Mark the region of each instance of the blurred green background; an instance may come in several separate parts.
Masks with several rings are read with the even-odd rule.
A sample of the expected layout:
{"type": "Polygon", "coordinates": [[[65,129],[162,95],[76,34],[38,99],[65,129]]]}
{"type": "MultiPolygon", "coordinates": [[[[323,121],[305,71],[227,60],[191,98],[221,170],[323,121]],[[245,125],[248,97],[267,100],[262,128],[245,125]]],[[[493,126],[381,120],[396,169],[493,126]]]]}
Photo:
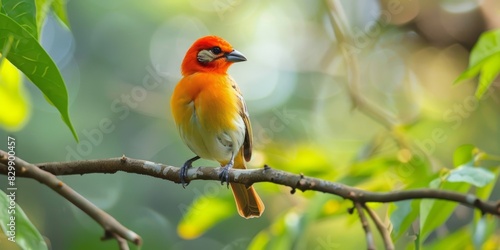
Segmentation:
{"type": "MultiPolygon", "coordinates": [[[[239,84],[247,103],[254,131],[255,152],[250,167],[262,167],[265,162],[275,168],[341,182],[374,191],[385,191],[424,186],[444,168],[452,168],[453,151],[462,144],[472,144],[487,152],[500,154],[499,82],[493,84],[487,97],[479,102],[472,98],[476,86],[473,80],[457,86],[451,84],[467,66],[470,50],[483,31],[500,27],[500,4],[495,0],[426,1],[342,1],[355,38],[352,47],[360,60],[361,80],[360,93],[408,124],[396,132],[389,132],[376,121],[353,108],[347,89],[346,68],[331,25],[326,4],[322,1],[278,1],[203,0],[175,1],[88,0],[67,2],[71,31],[61,26],[55,18],[48,17],[40,40],[61,70],[69,92],[71,118],[81,141],[77,144],[55,110],[34,85],[26,81],[25,86],[30,102],[31,117],[19,131],[0,130],[0,139],[10,135],[17,139],[17,154],[25,160],[34,163],[126,156],[179,166],[194,155],[180,140],[170,113],[169,100],[174,87],[180,78],[180,64],[186,51],[197,38],[211,34],[223,37],[246,56],[249,61],[231,66],[229,72],[239,84]],[[102,123],[111,123],[110,131],[101,129],[102,123]],[[409,148],[400,148],[400,141],[408,142],[409,148]]],[[[366,244],[357,216],[346,214],[350,203],[323,194],[310,192],[290,194],[290,189],[268,184],[255,184],[266,205],[266,210],[260,219],[244,220],[237,215],[230,191],[216,182],[194,181],[185,189],[171,182],[133,174],[117,173],[59,177],[65,182],[143,238],[143,249],[243,249],[251,245],[256,249],[268,243],[268,249],[362,249],[366,244]]],[[[115,249],[116,241],[99,241],[104,232],[97,223],[46,187],[33,180],[18,179],[18,202],[50,244],[52,249],[115,249]]],[[[459,205],[449,221],[428,238],[429,248],[454,232],[469,232],[465,225],[471,221],[473,210],[459,205]]],[[[388,205],[374,205],[382,218],[387,221],[388,205]]],[[[1,235],[0,249],[17,249],[1,235]]],[[[405,247],[412,237],[403,237],[396,245],[405,247]]],[[[215,162],[199,161],[196,166],[217,166],[215,162]]],[[[500,199],[498,184],[490,199],[500,199]]],[[[487,242],[484,249],[495,245],[487,242]]]]}

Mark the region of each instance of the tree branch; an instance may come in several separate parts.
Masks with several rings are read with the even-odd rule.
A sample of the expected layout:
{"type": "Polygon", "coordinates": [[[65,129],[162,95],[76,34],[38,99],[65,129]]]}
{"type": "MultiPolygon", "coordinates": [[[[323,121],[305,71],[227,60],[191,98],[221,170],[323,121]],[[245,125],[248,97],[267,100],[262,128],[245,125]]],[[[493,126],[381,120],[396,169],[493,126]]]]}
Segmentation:
{"type": "MultiPolygon", "coordinates": [[[[51,188],[80,209],[92,218],[104,228],[105,232],[103,240],[107,239],[114,238],[118,241],[120,249],[128,250],[128,246],[126,243],[125,239],[137,245],[141,245],[142,240],[141,237],[134,232],[121,225],[117,220],[96,206],[56,177],[52,173],[42,170],[36,166],[16,157],[14,161],[16,172],[15,171],[16,177],[19,176],[26,177],[34,179],[51,188]]],[[[1,174],[7,175],[8,169],[8,154],[4,151],[0,150],[0,169],[1,174]]]]}
{"type": "Polygon", "coordinates": [[[354,207],[351,209],[355,209],[358,213],[363,229],[365,232],[367,244],[367,249],[370,250],[374,250],[376,249],[374,240],[373,235],[370,228],[369,223],[364,213],[364,205],[359,202],[354,202],[354,207]]]}
{"type": "MultiPolygon", "coordinates": [[[[481,212],[500,216],[500,202],[484,201],[471,194],[465,194],[444,190],[424,188],[420,189],[385,192],[372,192],[359,189],[338,183],[291,173],[266,166],[260,169],[248,169],[244,170],[234,169],[230,171],[229,182],[240,183],[250,186],[255,183],[264,182],[269,182],[280,185],[291,187],[293,192],[296,188],[302,191],[310,190],[333,194],[350,200],[364,203],[371,202],[386,203],[414,199],[437,199],[457,202],[466,206],[478,208],[481,212]]],[[[68,162],[57,162],[36,164],[39,168],[55,175],[80,175],[94,173],[115,173],[119,171],[150,176],[180,183],[179,175],[180,168],[148,161],[129,158],[124,157],[96,160],[88,160],[68,162]]],[[[187,177],[187,181],[200,180],[213,180],[220,181],[218,174],[221,168],[207,167],[189,168],[187,177]]],[[[0,165],[0,174],[7,174],[7,167],[3,161],[4,165],[0,165]]],[[[25,172],[16,173],[18,177],[32,177],[25,172]]],[[[5,155],[4,151],[0,150],[0,155],[5,155]]]]}
{"type": "Polygon", "coordinates": [[[380,233],[384,243],[385,249],[390,250],[394,250],[395,248],[394,246],[389,232],[375,212],[371,209],[365,204],[363,204],[364,209],[367,211],[370,217],[375,224],[377,228],[380,233]]]}
{"type": "MultiPolygon", "coordinates": [[[[26,177],[35,179],[52,188],[78,207],[83,210],[99,223],[108,233],[115,233],[121,237],[140,245],[141,238],[131,231],[125,228],[113,218],[86,200],[52,175],[78,175],[94,173],[115,173],[119,171],[144,175],[180,183],[179,175],[180,168],[148,161],[123,157],[109,159],[43,163],[34,165],[27,163],[20,159],[16,158],[16,177],[26,177]]],[[[333,194],[351,200],[355,203],[364,204],[370,202],[384,203],[415,199],[438,199],[461,203],[466,206],[478,209],[484,214],[489,214],[500,216],[500,201],[487,201],[479,199],[475,195],[435,189],[420,189],[385,192],[373,192],[364,190],[338,183],[291,173],[271,168],[266,165],[262,169],[231,170],[229,174],[229,181],[249,186],[255,183],[267,182],[290,187],[293,194],[297,188],[302,191],[310,190],[333,194]]],[[[189,168],[187,176],[187,181],[202,180],[212,180],[219,181],[219,174],[220,168],[207,167],[189,168]]],[[[0,174],[6,175],[8,171],[6,163],[6,152],[0,150],[0,174]]],[[[368,209],[366,209],[377,226],[381,225],[368,209]]],[[[387,234],[383,238],[390,238],[387,234]]]]}

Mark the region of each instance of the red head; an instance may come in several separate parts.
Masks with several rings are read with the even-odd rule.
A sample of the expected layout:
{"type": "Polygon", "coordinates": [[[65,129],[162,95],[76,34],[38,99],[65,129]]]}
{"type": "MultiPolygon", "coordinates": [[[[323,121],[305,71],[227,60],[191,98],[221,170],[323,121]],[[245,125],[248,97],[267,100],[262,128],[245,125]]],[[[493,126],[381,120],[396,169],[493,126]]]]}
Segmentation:
{"type": "Polygon", "coordinates": [[[207,36],[199,39],[193,43],[193,44],[187,52],[181,66],[181,71],[184,76],[198,72],[203,72],[226,73],[227,70],[232,63],[237,62],[246,61],[246,59],[241,53],[236,50],[234,50],[230,44],[222,38],[215,36],[207,36]]]}

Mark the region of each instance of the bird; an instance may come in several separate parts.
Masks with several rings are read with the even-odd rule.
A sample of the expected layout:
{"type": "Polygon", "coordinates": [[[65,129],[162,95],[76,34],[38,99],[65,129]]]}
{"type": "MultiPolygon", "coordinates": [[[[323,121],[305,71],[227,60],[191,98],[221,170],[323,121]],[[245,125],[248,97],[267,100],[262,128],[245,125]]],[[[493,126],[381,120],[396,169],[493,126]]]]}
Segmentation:
{"type": "Polygon", "coordinates": [[[261,199],[253,187],[237,183],[229,183],[229,170],[234,167],[236,169],[246,169],[245,162],[250,160],[252,155],[252,129],[246,104],[237,83],[226,71],[233,63],[247,61],[246,57],[240,52],[234,49],[230,43],[218,36],[211,35],[197,39],[187,51],[181,65],[182,78],[175,87],[171,99],[171,111],[179,133],[183,141],[196,156],[186,161],[180,170],[180,182],[184,188],[188,185],[186,181],[188,169],[192,167],[192,163],[200,158],[217,161],[222,166],[219,175],[222,185],[224,181],[231,187],[239,215],[245,218],[255,218],[261,216],[265,208],[261,199]]]}

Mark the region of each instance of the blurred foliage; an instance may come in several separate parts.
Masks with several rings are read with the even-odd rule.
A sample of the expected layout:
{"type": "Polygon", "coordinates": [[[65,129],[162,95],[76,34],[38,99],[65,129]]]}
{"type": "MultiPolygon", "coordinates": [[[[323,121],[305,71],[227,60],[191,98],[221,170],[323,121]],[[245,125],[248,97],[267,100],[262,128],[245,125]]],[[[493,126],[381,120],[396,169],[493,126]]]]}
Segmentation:
{"type": "Polygon", "coordinates": [[[457,82],[474,77],[480,74],[479,83],[475,96],[479,99],[483,96],[500,72],[500,30],[494,30],[483,33],[474,47],[471,52],[468,69],[461,74],[455,82],[457,82]]]}
{"type": "Polygon", "coordinates": [[[0,64],[0,109],[12,111],[10,112],[0,112],[0,126],[1,126],[8,130],[14,131],[22,128],[27,121],[30,114],[30,109],[29,98],[27,95],[26,90],[22,82],[21,75],[18,70],[7,60],[3,60],[0,64]]]}
{"type": "MultiPolygon", "coordinates": [[[[431,187],[473,194],[483,199],[500,200],[499,180],[500,164],[498,135],[500,131],[498,68],[498,30],[485,31],[500,26],[497,1],[409,1],[342,1],[354,38],[349,46],[359,59],[361,74],[360,94],[373,101],[402,121],[401,126],[388,130],[353,107],[347,91],[346,67],[328,15],[328,9],[323,1],[241,1],[209,0],[163,1],[149,0],[71,1],[67,3],[61,0],[14,1],[1,0],[0,27],[12,32],[0,32],[2,55],[0,87],[0,105],[7,101],[20,110],[0,106],[0,118],[13,116],[23,129],[15,132],[0,130],[0,137],[15,136],[17,143],[16,154],[30,162],[42,162],[105,158],[125,155],[178,166],[193,155],[182,143],[172,120],[168,105],[171,93],[180,76],[179,68],[185,52],[197,37],[209,34],[221,35],[247,56],[248,62],[232,66],[230,73],[239,84],[249,108],[254,132],[254,154],[250,166],[261,167],[265,164],[292,172],[343,183],[372,191],[387,191],[431,187]],[[52,69],[51,77],[60,87],[52,93],[67,103],[81,140],[77,143],[64,132],[64,124],[54,123],[61,115],[47,102],[46,97],[63,113],[64,109],[50,96],[48,78],[33,74],[32,67],[43,62],[52,69]],[[471,78],[479,73],[480,77],[475,97],[472,85],[453,86],[452,82],[471,78]],[[20,72],[36,84],[21,84],[18,76],[20,72]],[[15,55],[36,56],[32,64],[25,64],[27,58],[15,55]],[[15,13],[28,13],[29,19],[17,18],[15,13]],[[14,46],[18,37],[26,38],[22,44],[14,46]]],[[[266,183],[255,184],[266,205],[266,211],[260,219],[244,220],[238,216],[229,190],[215,182],[192,182],[185,190],[176,184],[143,176],[118,173],[111,175],[63,176],[62,180],[144,238],[143,249],[363,249],[366,245],[357,216],[347,214],[352,203],[333,196],[315,192],[289,194],[291,189],[266,183]]],[[[369,204],[389,226],[397,249],[499,249],[500,229],[496,219],[455,203],[432,200],[414,200],[387,204],[369,204]]],[[[53,249],[104,249],[117,247],[114,241],[101,242],[102,229],[82,212],[35,181],[19,179],[17,201],[53,249]]],[[[11,249],[15,246],[0,236],[0,249],[11,249]]],[[[213,162],[201,160],[197,165],[218,166],[213,162]]],[[[380,238],[376,237],[377,246],[382,249],[380,238]]]]}
{"type": "Polygon", "coordinates": [[[212,197],[204,195],[199,197],[189,206],[183,208],[184,213],[182,219],[179,223],[178,228],[178,232],[179,236],[185,239],[192,239],[197,238],[222,220],[231,216],[232,203],[232,199],[222,199],[218,197],[212,197]]]}

